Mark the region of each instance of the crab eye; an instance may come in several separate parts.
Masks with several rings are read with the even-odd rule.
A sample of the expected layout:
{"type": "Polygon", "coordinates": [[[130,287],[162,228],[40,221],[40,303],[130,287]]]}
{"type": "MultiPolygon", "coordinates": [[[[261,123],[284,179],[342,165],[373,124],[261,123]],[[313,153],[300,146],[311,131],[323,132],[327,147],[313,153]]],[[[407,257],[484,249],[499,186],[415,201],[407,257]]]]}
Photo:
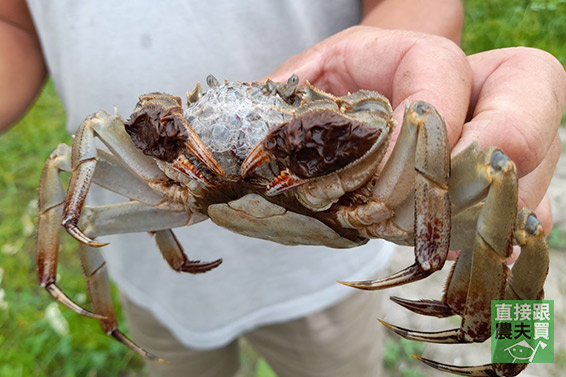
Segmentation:
{"type": "Polygon", "coordinates": [[[332,111],[320,110],[306,113],[287,122],[272,130],[265,138],[263,144],[263,150],[279,158],[289,158],[289,170],[299,178],[313,178],[326,175],[343,168],[362,157],[374,144],[378,139],[382,129],[351,119],[332,111]]]}

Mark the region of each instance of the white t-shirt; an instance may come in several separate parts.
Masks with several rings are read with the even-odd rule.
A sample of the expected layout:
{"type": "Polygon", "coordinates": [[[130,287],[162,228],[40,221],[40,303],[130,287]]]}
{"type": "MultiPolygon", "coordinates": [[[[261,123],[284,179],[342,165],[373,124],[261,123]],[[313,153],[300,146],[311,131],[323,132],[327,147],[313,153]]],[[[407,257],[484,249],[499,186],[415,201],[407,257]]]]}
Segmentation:
{"type": "MultiPolygon", "coordinates": [[[[28,0],[51,75],[67,112],[68,128],[72,133],[85,116],[101,109],[111,112],[115,105],[126,119],[133,109],[139,94],[155,91],[163,91],[182,97],[211,72],[220,80],[250,81],[266,75],[287,59],[329,36],[360,21],[360,2],[351,0],[304,0],[208,1],[168,0],[139,2],[106,0],[88,1],[63,0],[57,1],[28,0]]],[[[237,235],[206,221],[175,231],[189,258],[207,261],[223,258],[225,262],[215,270],[199,275],[173,272],[163,259],[151,238],[145,234],[103,237],[111,243],[104,252],[111,276],[122,292],[139,305],[148,309],[187,346],[203,349],[223,346],[243,332],[261,325],[294,319],[330,306],[352,293],[352,289],[337,284],[336,280],[368,279],[387,263],[392,247],[381,241],[372,241],[364,246],[347,250],[302,246],[290,247],[237,235]]],[[[100,204],[125,199],[94,188],[90,200],[100,204]]]]}

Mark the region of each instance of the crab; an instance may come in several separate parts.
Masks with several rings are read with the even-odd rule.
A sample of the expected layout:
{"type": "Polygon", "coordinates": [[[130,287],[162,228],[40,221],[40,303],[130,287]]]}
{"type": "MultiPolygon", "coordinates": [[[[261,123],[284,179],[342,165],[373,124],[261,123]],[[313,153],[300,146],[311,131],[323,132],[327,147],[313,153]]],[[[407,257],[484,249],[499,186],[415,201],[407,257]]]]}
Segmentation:
{"type": "MultiPolygon", "coordinates": [[[[39,192],[39,216],[37,246],[37,266],[39,281],[52,297],[79,314],[98,319],[104,331],[144,357],[164,361],[137,346],[119,330],[111,298],[109,279],[97,237],[128,232],[151,232],[166,262],[176,271],[198,274],[218,267],[223,260],[204,262],[189,259],[171,229],[210,219],[217,224],[240,234],[290,245],[324,245],[334,248],[352,248],[377,237],[415,248],[415,264],[383,279],[341,283],[364,290],[384,289],[421,280],[444,266],[449,250],[462,250],[451,272],[442,299],[413,301],[396,297],[391,300],[419,314],[440,317],[459,315],[462,319],[460,328],[434,333],[406,329],[381,321],[384,325],[405,338],[434,343],[484,342],[490,335],[490,302],[494,299],[542,299],[544,283],[548,269],[548,249],[540,222],[529,209],[518,210],[518,183],[515,165],[499,148],[480,149],[476,142],[451,159],[444,120],[431,104],[407,101],[400,133],[389,157],[385,157],[395,124],[390,103],[382,94],[364,89],[338,98],[307,83],[300,85],[296,74],[286,82],[220,82],[210,75],[206,93],[199,83],[187,96],[186,110],[178,97],[158,92],[142,95],[128,121],[102,110],[86,118],[76,133],[72,147],[61,143],[48,159],[42,173],[39,192]],[[93,311],[86,310],[71,300],[56,283],[56,272],[61,226],[79,242],[79,254],[87,280],[93,311]],[[85,199],[92,182],[129,199],[122,204],[85,206],[85,199]],[[522,248],[520,256],[510,271],[505,263],[515,244],[522,248]],[[66,193],[59,177],[63,170],[72,174],[66,193]],[[95,139],[101,140],[108,149],[96,148],[95,139]]],[[[448,365],[416,357],[436,369],[469,376],[516,376],[527,364],[489,364],[469,367],[448,365]]]]}

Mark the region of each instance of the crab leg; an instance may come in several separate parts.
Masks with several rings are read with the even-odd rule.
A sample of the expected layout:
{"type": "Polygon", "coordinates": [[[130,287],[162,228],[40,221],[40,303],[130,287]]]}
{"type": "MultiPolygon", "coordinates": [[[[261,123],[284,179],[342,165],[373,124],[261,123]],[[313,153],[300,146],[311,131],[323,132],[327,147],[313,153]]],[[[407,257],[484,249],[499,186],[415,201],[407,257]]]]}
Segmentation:
{"type": "Polygon", "coordinates": [[[103,316],[99,321],[104,332],[113,337],[141,356],[164,363],[165,361],[139,347],[119,330],[112,300],[111,287],[105,262],[99,250],[83,244],[79,244],[79,253],[84,273],[87,278],[87,284],[91,301],[94,311],[103,316]]]}
{"type": "MultiPolygon", "coordinates": [[[[531,211],[522,209],[517,216],[516,228],[514,236],[521,248],[521,254],[513,266],[511,274],[512,277],[508,283],[505,292],[505,300],[540,300],[544,298],[543,286],[548,272],[548,264],[549,260],[548,247],[541,224],[531,211]]],[[[499,363],[476,366],[455,366],[438,362],[412,355],[419,360],[436,369],[454,374],[479,377],[504,376],[516,376],[527,367],[529,363],[507,364],[499,363]]]]}
{"type": "MultiPolygon", "coordinates": [[[[341,282],[346,285],[361,289],[372,290],[389,288],[421,279],[442,268],[446,260],[450,239],[450,202],[448,196],[448,182],[450,169],[449,152],[446,130],[442,117],[429,105],[423,102],[417,102],[410,105],[407,101],[405,111],[403,126],[399,139],[379,181],[374,191],[376,201],[357,209],[351,214],[343,213],[344,221],[356,227],[367,225],[367,233],[372,234],[373,220],[392,212],[393,208],[403,202],[410,194],[409,190],[414,179],[415,193],[414,200],[415,264],[388,277],[376,280],[355,282],[341,282]],[[413,155],[416,174],[409,167],[413,155]],[[378,199],[388,197],[392,199],[378,199]]],[[[375,226],[380,227],[383,225],[379,222],[375,226]]]]}
{"type": "MultiPolygon", "coordinates": [[[[460,328],[436,333],[420,332],[401,328],[382,322],[386,326],[401,336],[413,340],[442,343],[484,342],[490,335],[491,299],[519,299],[528,300],[541,299],[543,295],[543,286],[548,270],[548,249],[540,223],[530,210],[522,210],[517,215],[517,179],[515,165],[498,149],[492,148],[484,153],[489,162],[484,170],[487,179],[491,181],[487,195],[479,213],[477,230],[473,254],[469,251],[463,251],[449,280],[447,291],[442,302],[436,302],[436,311],[440,306],[462,316],[462,324],[460,328]],[[522,251],[510,274],[505,261],[511,254],[512,238],[517,241],[522,251]]],[[[421,359],[428,364],[436,368],[458,374],[477,376],[513,376],[523,370],[508,364],[490,364],[474,367],[460,367],[437,363],[431,360],[421,359]]],[[[431,314],[423,309],[424,304],[402,300],[402,306],[423,314],[431,314]]]]}
{"type": "Polygon", "coordinates": [[[186,211],[179,212],[156,208],[134,201],[122,203],[100,206],[85,207],[83,213],[84,231],[89,237],[93,237],[114,234],[132,233],[146,231],[155,236],[155,239],[160,251],[170,266],[177,272],[200,273],[206,272],[218,266],[222,263],[221,259],[210,262],[205,262],[189,260],[170,228],[174,228],[193,224],[206,219],[203,217],[195,216],[186,211]]]}
{"type": "MultiPolygon", "coordinates": [[[[83,221],[87,238],[108,234],[139,232],[144,230],[169,232],[168,228],[189,225],[204,220],[204,216],[192,215],[185,211],[179,212],[155,208],[164,201],[164,197],[153,189],[127,169],[119,159],[104,151],[98,150],[96,171],[91,179],[98,184],[133,200],[127,203],[108,206],[93,207],[85,206],[83,221]],[[145,204],[136,201],[143,200],[145,204]]],[[[57,259],[60,240],[60,229],[65,198],[65,193],[59,175],[61,171],[71,171],[71,147],[61,143],[47,161],[42,173],[39,192],[39,212],[37,246],[37,265],[39,282],[55,299],[79,314],[100,319],[102,315],[92,313],[73,302],[56,284],[57,259]]],[[[188,260],[181,247],[172,246],[165,248],[159,246],[166,260],[174,259],[179,271],[196,273],[216,267],[220,261],[208,263],[188,260]],[[179,260],[186,260],[179,266],[179,260]]]]}
{"type": "MultiPolygon", "coordinates": [[[[472,259],[474,252],[468,245],[476,243],[477,232],[471,233],[465,229],[477,228],[479,218],[486,218],[485,214],[480,216],[483,210],[484,204],[483,200],[488,192],[493,181],[500,178],[501,163],[507,163],[507,158],[498,149],[493,148],[483,151],[474,143],[452,160],[452,175],[450,181],[450,198],[454,205],[452,226],[451,245],[452,249],[461,249],[460,255],[449,277],[446,292],[442,301],[428,300],[411,301],[392,296],[392,300],[401,305],[420,314],[429,315],[440,317],[455,314],[463,314],[469,287],[472,268],[472,259]]],[[[498,232],[506,230],[498,228],[499,222],[494,225],[498,232]]],[[[501,193],[508,199],[513,200],[507,193],[501,193]]],[[[525,227],[519,224],[515,227],[520,229],[525,227]]],[[[497,204],[501,202],[494,199],[497,204]]],[[[483,229],[490,227],[484,225],[483,229]]]]}
{"type": "Polygon", "coordinates": [[[183,248],[172,231],[169,229],[158,231],[153,233],[159,249],[166,260],[173,270],[180,272],[186,272],[194,274],[203,273],[218,267],[222,262],[221,258],[211,262],[205,262],[189,260],[183,250],[183,248]]]}
{"type": "Polygon", "coordinates": [[[77,226],[88,190],[92,181],[98,158],[94,140],[94,134],[95,130],[103,142],[117,155],[124,160],[126,166],[130,167],[135,173],[146,181],[150,181],[165,177],[152,160],[136,149],[123,128],[123,122],[118,115],[111,116],[102,110],[97,113],[86,118],[77,131],[72,150],[72,175],[64,207],[62,224],[70,235],[80,242],[93,247],[100,247],[106,245],[86,237],[77,226]]]}
{"type": "MultiPolygon", "coordinates": [[[[508,284],[505,293],[505,300],[539,300],[544,298],[543,286],[548,270],[548,246],[545,240],[541,224],[529,210],[521,210],[517,217],[515,237],[521,247],[521,255],[514,264],[512,270],[512,278],[508,284]],[[535,280],[525,277],[535,277],[535,280]]],[[[440,363],[414,355],[417,359],[438,370],[465,376],[485,377],[492,376],[516,376],[527,367],[528,363],[514,364],[488,364],[477,366],[464,367],[440,363]]]]}
{"type": "Polygon", "coordinates": [[[37,272],[40,285],[46,289],[53,298],[80,314],[95,318],[101,318],[100,315],[89,312],[72,301],[56,284],[56,277],[58,254],[60,239],[60,226],[62,218],[62,210],[65,197],[65,193],[59,177],[59,170],[70,170],[69,146],[61,143],[56,150],[50,155],[44,167],[40,181],[39,198],[39,211],[37,245],[37,272]]]}
{"type": "MultiPolygon", "coordinates": [[[[508,272],[505,261],[511,254],[511,237],[517,216],[516,204],[518,199],[517,190],[517,179],[515,165],[499,150],[492,148],[486,154],[489,158],[489,163],[484,170],[491,182],[484,204],[479,214],[477,229],[474,242],[473,258],[470,258],[470,251],[464,250],[462,260],[458,262],[448,283],[447,290],[443,300],[454,313],[461,314],[463,318],[461,328],[437,333],[422,333],[414,331],[402,331],[403,335],[410,339],[442,343],[482,342],[489,337],[489,326],[491,310],[491,299],[503,299],[508,272]],[[486,286],[485,281],[493,282],[486,286]]],[[[411,304],[406,300],[402,305],[412,310],[411,304]]],[[[419,304],[413,307],[418,310],[419,304]]]]}

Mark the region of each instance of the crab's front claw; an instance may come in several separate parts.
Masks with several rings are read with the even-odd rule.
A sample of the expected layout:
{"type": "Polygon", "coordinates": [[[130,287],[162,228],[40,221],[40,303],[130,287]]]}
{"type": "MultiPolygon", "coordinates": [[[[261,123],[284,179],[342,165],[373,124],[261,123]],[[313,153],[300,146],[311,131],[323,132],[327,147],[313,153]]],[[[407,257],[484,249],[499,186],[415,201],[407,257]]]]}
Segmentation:
{"type": "Polygon", "coordinates": [[[275,157],[265,151],[263,145],[263,141],[258,142],[244,160],[241,165],[240,170],[240,175],[244,178],[248,177],[250,174],[261,166],[272,161],[275,157]]]}
{"type": "MultiPolygon", "coordinates": [[[[240,169],[240,174],[244,179],[261,166],[274,160],[275,156],[264,149],[264,142],[262,141],[255,146],[243,162],[240,169]]],[[[265,187],[266,195],[271,196],[277,195],[287,190],[302,184],[306,181],[293,173],[287,168],[281,171],[279,175],[277,176],[265,187]]]]}
{"type": "Polygon", "coordinates": [[[184,169],[193,173],[198,176],[198,170],[186,159],[190,154],[203,164],[211,172],[222,177],[226,175],[223,169],[184,116],[180,98],[162,93],[151,93],[139,97],[139,101],[134,112],[128,120],[124,122],[125,129],[131,138],[135,146],[145,154],[166,162],[175,164],[184,169]]]}
{"type": "Polygon", "coordinates": [[[334,105],[321,100],[289,121],[271,130],[251,151],[241,165],[241,176],[246,177],[264,164],[277,160],[281,165],[279,173],[266,187],[266,195],[276,195],[298,186],[305,189],[297,194],[297,199],[305,206],[315,211],[325,210],[346,192],[356,190],[371,177],[377,168],[379,158],[384,151],[382,147],[390,129],[378,122],[374,123],[359,120],[352,114],[343,112],[334,105]],[[312,185],[304,184],[313,181],[312,185]]]}
{"type": "Polygon", "coordinates": [[[435,369],[453,374],[472,377],[512,377],[517,375],[523,371],[528,365],[528,363],[513,363],[505,364],[499,363],[487,364],[476,366],[458,366],[441,363],[412,354],[410,355],[435,369]]]}

